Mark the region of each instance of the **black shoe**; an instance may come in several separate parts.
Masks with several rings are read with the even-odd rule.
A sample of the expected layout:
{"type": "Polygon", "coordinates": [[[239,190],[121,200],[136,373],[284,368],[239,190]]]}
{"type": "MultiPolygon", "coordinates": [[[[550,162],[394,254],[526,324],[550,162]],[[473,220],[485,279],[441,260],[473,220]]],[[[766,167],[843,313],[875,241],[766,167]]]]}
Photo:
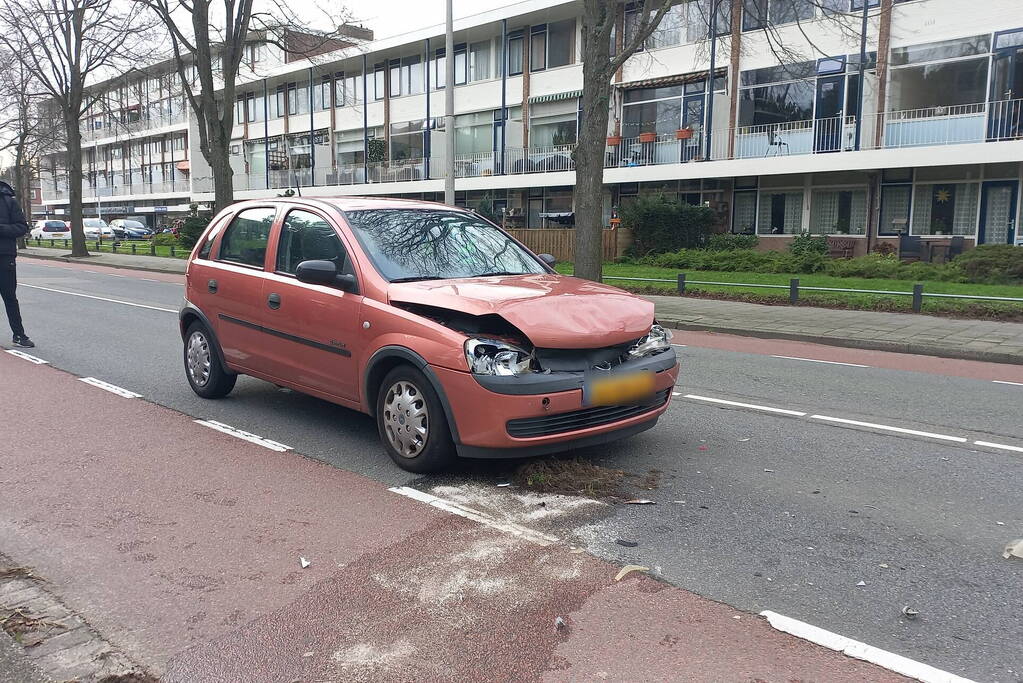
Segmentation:
{"type": "Polygon", "coordinates": [[[27,348],[34,348],[35,346],[34,342],[31,339],[24,335],[19,336],[15,336],[13,339],[13,344],[20,347],[27,348]]]}

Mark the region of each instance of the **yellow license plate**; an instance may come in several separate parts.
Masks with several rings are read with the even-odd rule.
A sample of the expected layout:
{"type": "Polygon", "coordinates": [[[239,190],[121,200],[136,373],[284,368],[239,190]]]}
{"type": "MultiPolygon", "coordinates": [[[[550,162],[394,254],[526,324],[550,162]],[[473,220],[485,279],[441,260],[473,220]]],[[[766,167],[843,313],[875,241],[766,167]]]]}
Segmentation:
{"type": "Polygon", "coordinates": [[[620,375],[592,380],[588,386],[586,397],[588,405],[598,406],[605,405],[622,405],[636,403],[654,394],[654,373],[645,372],[620,375]]]}

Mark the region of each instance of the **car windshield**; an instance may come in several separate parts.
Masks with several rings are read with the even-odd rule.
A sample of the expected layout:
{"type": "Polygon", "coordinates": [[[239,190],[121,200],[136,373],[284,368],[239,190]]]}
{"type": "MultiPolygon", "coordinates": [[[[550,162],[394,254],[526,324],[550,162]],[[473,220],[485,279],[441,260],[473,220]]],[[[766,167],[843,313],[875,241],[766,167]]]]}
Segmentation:
{"type": "Polygon", "coordinates": [[[86,219],[83,221],[84,227],[95,228],[103,228],[107,227],[106,223],[100,219],[86,219]]]}
{"type": "Polygon", "coordinates": [[[140,222],[132,220],[123,220],[120,224],[122,228],[139,229],[144,229],[145,226],[140,222]]]}
{"type": "Polygon", "coordinates": [[[469,213],[440,209],[376,209],[344,212],[346,219],[381,275],[391,282],[436,279],[464,278],[489,275],[537,274],[547,272],[540,262],[495,226],[469,213]]]}

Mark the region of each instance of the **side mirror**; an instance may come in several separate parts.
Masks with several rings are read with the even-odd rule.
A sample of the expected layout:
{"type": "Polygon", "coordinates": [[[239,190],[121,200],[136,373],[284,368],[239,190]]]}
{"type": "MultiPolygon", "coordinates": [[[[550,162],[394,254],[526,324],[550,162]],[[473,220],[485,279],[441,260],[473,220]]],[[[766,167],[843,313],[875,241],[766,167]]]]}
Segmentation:
{"type": "Polygon", "coordinates": [[[301,262],[296,269],[296,278],[302,283],[330,286],[335,286],[345,291],[353,291],[356,287],[356,278],[350,274],[339,274],[335,263],[327,260],[310,260],[301,262]]]}
{"type": "Polygon", "coordinates": [[[556,260],[554,256],[550,254],[545,253],[540,255],[539,253],[538,258],[547,265],[553,269],[556,265],[556,260]]]}

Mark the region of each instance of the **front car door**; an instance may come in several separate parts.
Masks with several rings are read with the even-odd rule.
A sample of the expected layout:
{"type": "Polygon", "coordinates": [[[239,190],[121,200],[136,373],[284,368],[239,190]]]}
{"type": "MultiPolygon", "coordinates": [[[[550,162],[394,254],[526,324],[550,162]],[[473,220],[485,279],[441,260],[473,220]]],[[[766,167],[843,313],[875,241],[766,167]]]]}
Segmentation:
{"type": "Polygon", "coordinates": [[[268,369],[264,347],[265,337],[260,333],[261,299],[269,235],[276,219],[277,211],[275,207],[254,207],[240,210],[223,231],[214,260],[204,263],[202,271],[192,274],[190,280],[200,279],[193,287],[205,288],[201,308],[215,328],[218,340],[228,363],[246,372],[265,375],[268,369]]]}
{"type": "Polygon", "coordinates": [[[299,282],[295,276],[297,265],[306,260],[329,260],[338,265],[338,272],[357,275],[337,227],[329,218],[311,209],[293,207],[287,210],[276,240],[271,271],[266,277],[261,299],[265,349],[275,376],[313,392],[357,402],[359,396],[358,365],[359,340],[362,329],[359,317],[363,296],[339,288],[299,282]]]}

